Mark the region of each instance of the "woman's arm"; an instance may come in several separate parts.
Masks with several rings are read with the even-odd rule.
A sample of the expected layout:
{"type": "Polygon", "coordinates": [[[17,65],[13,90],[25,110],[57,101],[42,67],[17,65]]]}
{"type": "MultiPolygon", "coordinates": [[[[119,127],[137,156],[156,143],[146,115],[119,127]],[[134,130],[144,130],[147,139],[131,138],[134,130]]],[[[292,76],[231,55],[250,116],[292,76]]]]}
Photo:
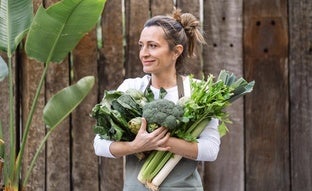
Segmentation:
{"type": "Polygon", "coordinates": [[[171,136],[165,144],[166,147],[169,147],[169,151],[175,154],[180,155],[186,158],[193,159],[191,160],[196,160],[198,153],[198,147],[196,142],[188,142],[182,139],[176,138],[171,136]]]}
{"type": "Polygon", "coordinates": [[[168,140],[165,144],[166,147],[168,147],[170,152],[183,156],[183,157],[195,160],[202,161],[212,161],[216,160],[219,151],[220,141],[220,136],[218,130],[218,120],[216,119],[212,119],[197,140],[199,142],[188,142],[182,139],[171,137],[168,140]]]}
{"type": "Polygon", "coordinates": [[[159,128],[151,133],[146,132],[146,121],[143,117],[141,127],[137,135],[133,141],[129,142],[124,142],[116,141],[116,142],[100,139],[97,136],[94,141],[94,146],[95,152],[98,156],[102,156],[106,157],[115,158],[136,153],[153,150],[158,150],[165,151],[169,149],[168,147],[162,145],[169,140],[169,134],[165,128],[159,128]]]}

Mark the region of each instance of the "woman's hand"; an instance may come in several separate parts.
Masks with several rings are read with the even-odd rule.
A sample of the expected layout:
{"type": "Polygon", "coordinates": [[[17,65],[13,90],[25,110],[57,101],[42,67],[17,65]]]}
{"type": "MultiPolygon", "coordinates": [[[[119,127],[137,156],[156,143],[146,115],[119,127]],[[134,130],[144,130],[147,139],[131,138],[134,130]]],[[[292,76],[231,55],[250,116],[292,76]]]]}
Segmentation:
{"type": "Polygon", "coordinates": [[[134,140],[130,142],[116,141],[111,143],[109,147],[109,149],[112,155],[117,158],[117,157],[121,157],[127,155],[138,153],[146,151],[155,150],[164,151],[168,151],[170,148],[167,143],[169,139],[170,135],[165,127],[161,127],[150,133],[149,134],[146,130],[146,125],[147,125],[146,121],[143,117],[142,120],[141,126],[134,140]]]}
{"type": "Polygon", "coordinates": [[[132,147],[135,151],[136,153],[141,152],[153,150],[166,151],[170,149],[169,147],[165,146],[163,146],[168,140],[170,136],[167,129],[163,127],[161,127],[157,129],[150,133],[148,133],[146,129],[147,124],[145,119],[143,117],[142,120],[141,126],[134,140],[130,143],[132,147]]]}

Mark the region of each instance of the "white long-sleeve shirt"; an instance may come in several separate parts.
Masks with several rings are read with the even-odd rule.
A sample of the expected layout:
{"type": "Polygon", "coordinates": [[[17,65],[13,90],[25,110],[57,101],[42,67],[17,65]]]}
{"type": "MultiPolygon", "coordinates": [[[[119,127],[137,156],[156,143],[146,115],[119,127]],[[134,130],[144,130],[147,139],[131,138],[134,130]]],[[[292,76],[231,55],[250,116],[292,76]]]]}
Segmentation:
{"type": "MultiPolygon", "coordinates": [[[[217,119],[212,119],[207,126],[200,135],[198,139],[197,138],[198,144],[198,155],[196,160],[201,161],[212,161],[216,160],[219,151],[220,143],[220,136],[218,130],[218,123],[219,123],[217,119]]],[[[139,90],[143,92],[146,88],[149,83],[150,79],[150,75],[146,75],[141,78],[133,78],[127,79],[119,86],[117,90],[121,91],[125,91],[133,88],[139,90]]],[[[111,158],[115,158],[111,153],[109,149],[110,145],[113,141],[102,139],[97,134],[94,139],[94,147],[96,155],[111,158]]],[[[164,98],[172,101],[176,103],[179,100],[177,86],[165,90],[168,92],[164,98]]],[[[184,93],[185,96],[191,96],[190,81],[188,77],[187,77],[183,79],[184,93]]],[[[155,95],[155,99],[159,98],[159,94],[160,90],[155,88],[151,86],[151,89],[155,95]]]]}

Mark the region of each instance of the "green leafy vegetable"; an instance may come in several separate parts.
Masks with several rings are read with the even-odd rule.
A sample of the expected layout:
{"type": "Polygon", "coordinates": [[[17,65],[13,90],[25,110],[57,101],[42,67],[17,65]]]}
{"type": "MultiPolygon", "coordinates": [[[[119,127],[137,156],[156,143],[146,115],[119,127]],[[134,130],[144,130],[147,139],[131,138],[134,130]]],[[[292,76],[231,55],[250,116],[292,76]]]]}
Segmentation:
{"type": "Polygon", "coordinates": [[[128,122],[135,117],[142,116],[142,108],[146,101],[146,99],[141,92],[131,89],[129,91],[123,92],[115,90],[105,91],[104,96],[101,103],[95,105],[92,110],[90,116],[96,119],[96,123],[93,127],[94,132],[104,139],[119,141],[129,141],[134,139],[135,135],[131,130],[129,126],[128,122]]]}

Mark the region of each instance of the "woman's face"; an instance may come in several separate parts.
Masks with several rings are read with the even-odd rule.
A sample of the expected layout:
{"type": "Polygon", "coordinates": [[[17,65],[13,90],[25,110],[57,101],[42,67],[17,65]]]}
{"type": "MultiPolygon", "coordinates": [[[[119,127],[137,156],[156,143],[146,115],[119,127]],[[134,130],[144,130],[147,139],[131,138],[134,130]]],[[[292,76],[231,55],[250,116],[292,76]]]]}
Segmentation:
{"type": "Polygon", "coordinates": [[[146,27],[142,30],[141,35],[139,41],[140,51],[139,56],[143,66],[143,71],[146,73],[150,73],[155,74],[175,72],[175,63],[178,56],[175,51],[170,51],[168,42],[166,41],[164,32],[162,28],[158,26],[149,26],[151,27],[146,27]]]}

